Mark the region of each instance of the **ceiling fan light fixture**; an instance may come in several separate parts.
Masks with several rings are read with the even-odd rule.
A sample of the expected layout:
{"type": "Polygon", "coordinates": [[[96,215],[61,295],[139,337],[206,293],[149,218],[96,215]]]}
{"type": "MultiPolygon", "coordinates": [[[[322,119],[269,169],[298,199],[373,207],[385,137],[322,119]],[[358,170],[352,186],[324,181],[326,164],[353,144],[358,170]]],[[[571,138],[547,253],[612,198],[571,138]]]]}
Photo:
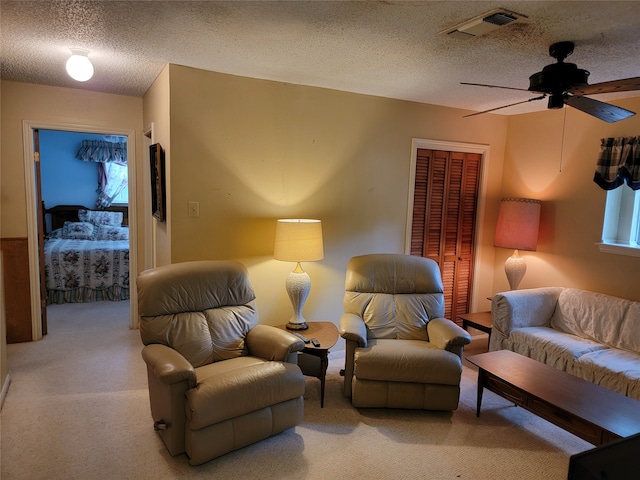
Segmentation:
{"type": "Polygon", "coordinates": [[[574,43],[567,41],[553,43],[549,49],[549,54],[558,61],[554,64],[545,66],[542,71],[529,76],[530,87],[526,90],[520,88],[464,82],[462,84],[540,93],[544,95],[518,102],[493,108],[464,116],[469,117],[498,110],[520,104],[549,97],[548,104],[548,109],[559,109],[567,105],[606,122],[613,123],[634,116],[635,112],[607,103],[584,96],[593,94],[640,90],[640,77],[635,77],[610,81],[591,85],[587,81],[590,73],[586,70],[577,68],[575,64],[563,62],[565,58],[573,53],[574,43]]]}
{"type": "Polygon", "coordinates": [[[548,97],[548,109],[560,109],[564,107],[565,102],[564,95],[562,94],[553,94],[548,97]]]}
{"type": "Polygon", "coordinates": [[[81,48],[70,48],[72,54],[66,63],[66,70],[70,77],[77,81],[84,82],[89,80],[94,75],[94,68],[88,57],[89,51],[81,48]]]}

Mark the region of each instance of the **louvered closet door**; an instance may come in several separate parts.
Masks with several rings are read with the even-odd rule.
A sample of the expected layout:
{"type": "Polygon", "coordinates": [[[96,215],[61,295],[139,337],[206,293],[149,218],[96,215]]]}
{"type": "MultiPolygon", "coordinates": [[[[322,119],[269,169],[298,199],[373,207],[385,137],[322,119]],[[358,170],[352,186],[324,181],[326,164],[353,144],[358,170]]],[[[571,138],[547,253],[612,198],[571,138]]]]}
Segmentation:
{"type": "Polygon", "coordinates": [[[445,293],[445,316],[457,322],[457,315],[468,312],[472,277],[473,251],[475,236],[475,224],[481,155],[469,153],[437,151],[418,149],[417,156],[411,246],[411,254],[430,258],[437,262],[441,271],[445,293]]]}

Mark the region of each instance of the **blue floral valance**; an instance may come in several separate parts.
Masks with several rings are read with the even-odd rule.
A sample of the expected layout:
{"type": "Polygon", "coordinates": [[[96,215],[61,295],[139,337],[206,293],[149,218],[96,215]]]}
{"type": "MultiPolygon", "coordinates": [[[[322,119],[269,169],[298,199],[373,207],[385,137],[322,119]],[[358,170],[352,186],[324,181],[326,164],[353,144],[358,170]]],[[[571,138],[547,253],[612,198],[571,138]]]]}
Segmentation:
{"type": "Polygon", "coordinates": [[[126,165],[127,159],[127,144],[124,142],[113,142],[101,140],[83,140],[76,154],[76,158],[87,162],[108,163],[113,162],[126,165]]]}
{"type": "Polygon", "coordinates": [[[594,182],[598,184],[603,190],[612,190],[622,185],[626,182],[628,186],[634,190],[640,190],[640,136],[632,137],[603,138],[601,142],[601,150],[598,159],[594,178],[594,182]]]}
{"type": "Polygon", "coordinates": [[[114,200],[128,184],[127,157],[127,142],[102,140],[83,140],[76,154],[76,158],[86,162],[94,162],[98,164],[98,182],[96,208],[101,209],[107,208],[112,204],[114,200]]]}

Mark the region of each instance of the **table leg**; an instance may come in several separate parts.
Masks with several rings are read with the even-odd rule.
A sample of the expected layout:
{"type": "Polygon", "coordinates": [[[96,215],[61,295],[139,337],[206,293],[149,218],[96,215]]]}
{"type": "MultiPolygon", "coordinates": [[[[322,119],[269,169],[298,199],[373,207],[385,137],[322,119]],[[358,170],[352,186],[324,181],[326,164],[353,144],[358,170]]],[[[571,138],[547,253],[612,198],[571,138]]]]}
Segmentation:
{"type": "Polygon", "coordinates": [[[476,414],[478,418],[480,415],[482,398],[484,386],[485,373],[483,369],[480,368],[478,372],[477,391],[477,405],[476,414]]]}
{"type": "Polygon", "coordinates": [[[321,392],[321,408],[323,408],[324,404],[325,380],[326,376],[326,372],[328,368],[328,351],[323,351],[325,352],[321,352],[320,358],[321,362],[320,370],[321,392]]]}

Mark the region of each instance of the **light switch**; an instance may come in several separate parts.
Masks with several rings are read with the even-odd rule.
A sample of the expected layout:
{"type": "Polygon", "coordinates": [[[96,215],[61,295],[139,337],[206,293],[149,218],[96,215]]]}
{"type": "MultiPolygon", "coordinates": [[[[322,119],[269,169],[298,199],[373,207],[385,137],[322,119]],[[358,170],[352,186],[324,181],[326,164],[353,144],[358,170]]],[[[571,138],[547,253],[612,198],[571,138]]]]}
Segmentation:
{"type": "Polygon", "coordinates": [[[188,216],[191,217],[199,217],[199,202],[188,202],[188,216]]]}

